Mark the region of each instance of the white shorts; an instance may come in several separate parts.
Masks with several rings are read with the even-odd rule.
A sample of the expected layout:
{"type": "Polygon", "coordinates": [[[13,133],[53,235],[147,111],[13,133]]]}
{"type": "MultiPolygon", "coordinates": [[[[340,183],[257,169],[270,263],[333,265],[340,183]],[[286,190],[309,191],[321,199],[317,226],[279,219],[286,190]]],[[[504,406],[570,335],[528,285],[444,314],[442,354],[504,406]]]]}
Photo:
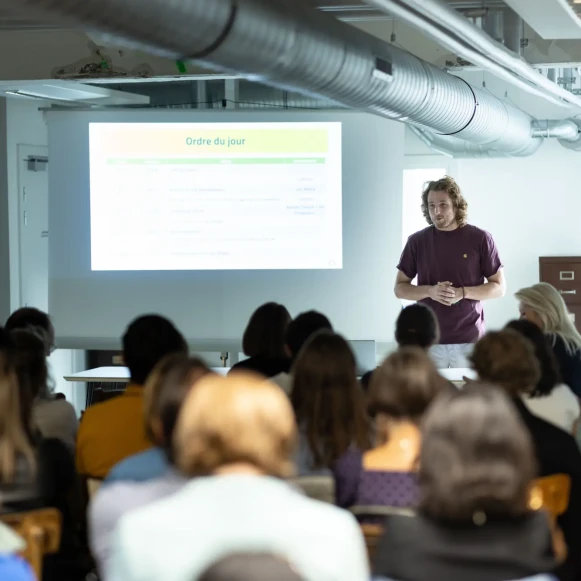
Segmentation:
{"type": "Polygon", "coordinates": [[[435,345],[430,348],[429,354],[437,368],[470,368],[470,363],[468,358],[471,354],[474,346],[471,342],[467,344],[443,344],[435,345]]]}

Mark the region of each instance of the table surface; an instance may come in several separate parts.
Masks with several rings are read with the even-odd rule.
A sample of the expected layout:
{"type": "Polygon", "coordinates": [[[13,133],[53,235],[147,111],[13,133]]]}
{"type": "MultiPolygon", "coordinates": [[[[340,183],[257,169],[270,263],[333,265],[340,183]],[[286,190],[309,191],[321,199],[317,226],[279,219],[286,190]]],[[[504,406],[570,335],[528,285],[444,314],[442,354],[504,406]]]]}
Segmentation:
{"type": "MultiPolygon", "coordinates": [[[[129,381],[129,372],[126,367],[118,366],[113,367],[101,367],[80,372],[72,375],[64,376],[65,380],[71,382],[117,383],[125,383],[129,381]]],[[[474,379],[476,378],[474,371],[468,368],[451,368],[449,369],[439,369],[441,375],[450,381],[458,383],[463,383],[463,377],[474,379]]],[[[211,368],[215,372],[224,375],[229,371],[228,367],[211,368]]]]}
{"type": "MultiPolygon", "coordinates": [[[[111,367],[102,367],[91,369],[70,375],[64,376],[64,380],[71,382],[108,383],[129,383],[129,372],[127,368],[122,366],[113,366],[111,367]]],[[[212,371],[224,375],[229,371],[229,368],[219,367],[216,368],[212,368],[212,371]]]]}

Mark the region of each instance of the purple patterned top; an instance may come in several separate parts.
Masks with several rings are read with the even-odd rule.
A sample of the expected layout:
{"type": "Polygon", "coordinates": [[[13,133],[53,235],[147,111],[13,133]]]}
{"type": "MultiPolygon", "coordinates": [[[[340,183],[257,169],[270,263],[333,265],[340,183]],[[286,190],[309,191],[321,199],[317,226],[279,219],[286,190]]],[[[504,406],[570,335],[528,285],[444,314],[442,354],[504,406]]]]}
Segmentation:
{"type": "Polygon", "coordinates": [[[415,507],[419,498],[419,490],[416,472],[370,471],[363,469],[363,453],[356,449],[351,449],[341,457],[335,465],[333,470],[336,488],[336,504],[341,507],[346,508],[353,506],[387,506],[399,508],[415,507]]]}

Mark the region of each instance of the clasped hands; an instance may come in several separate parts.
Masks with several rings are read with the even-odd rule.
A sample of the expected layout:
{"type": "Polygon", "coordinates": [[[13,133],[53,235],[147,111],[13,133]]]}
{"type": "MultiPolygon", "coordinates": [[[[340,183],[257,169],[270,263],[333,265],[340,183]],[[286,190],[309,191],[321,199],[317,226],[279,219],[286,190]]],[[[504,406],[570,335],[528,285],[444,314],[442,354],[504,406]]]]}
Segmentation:
{"type": "Polygon", "coordinates": [[[454,287],[452,283],[448,281],[444,282],[440,282],[435,285],[430,287],[429,292],[429,297],[433,300],[447,306],[450,306],[455,304],[464,298],[464,292],[462,287],[458,288],[454,287]]]}

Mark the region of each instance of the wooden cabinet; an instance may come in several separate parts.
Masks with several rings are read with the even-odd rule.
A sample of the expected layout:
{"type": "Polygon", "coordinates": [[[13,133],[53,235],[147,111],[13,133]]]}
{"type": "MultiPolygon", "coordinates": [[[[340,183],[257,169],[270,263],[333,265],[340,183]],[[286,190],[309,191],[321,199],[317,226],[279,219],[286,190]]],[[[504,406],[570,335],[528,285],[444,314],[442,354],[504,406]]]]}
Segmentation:
{"type": "Polygon", "coordinates": [[[549,283],[559,291],[565,302],[578,330],[581,332],[581,257],[542,257],[539,259],[540,281],[549,283]]]}

